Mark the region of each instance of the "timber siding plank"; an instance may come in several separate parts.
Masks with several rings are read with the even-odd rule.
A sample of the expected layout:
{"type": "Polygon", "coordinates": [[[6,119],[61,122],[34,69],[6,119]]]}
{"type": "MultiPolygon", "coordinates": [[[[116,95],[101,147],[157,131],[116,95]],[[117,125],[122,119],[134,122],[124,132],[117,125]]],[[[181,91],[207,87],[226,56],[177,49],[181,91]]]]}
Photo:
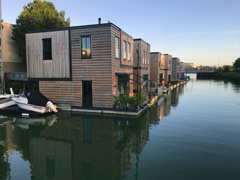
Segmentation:
{"type": "Polygon", "coordinates": [[[26,34],[26,46],[27,58],[28,70],[27,68],[29,78],[70,78],[70,74],[69,53],[69,41],[68,30],[61,30],[63,31],[34,33],[26,34]],[[42,40],[46,38],[51,38],[52,48],[52,60],[43,60],[43,45],[42,40]]]}

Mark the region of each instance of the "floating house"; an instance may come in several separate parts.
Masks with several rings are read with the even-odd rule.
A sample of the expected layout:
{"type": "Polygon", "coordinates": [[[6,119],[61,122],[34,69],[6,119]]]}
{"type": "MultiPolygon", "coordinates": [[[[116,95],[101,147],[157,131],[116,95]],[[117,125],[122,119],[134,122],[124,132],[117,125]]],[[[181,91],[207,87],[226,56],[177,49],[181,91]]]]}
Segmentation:
{"type": "Polygon", "coordinates": [[[133,66],[134,82],[133,89],[134,95],[136,95],[138,90],[139,92],[141,87],[141,91],[148,93],[150,90],[150,44],[141,39],[134,39],[134,48],[133,55],[134,59],[133,66]]]}
{"type": "Polygon", "coordinates": [[[133,94],[133,38],[117,26],[111,23],[106,23],[102,24],[99,20],[99,24],[49,30],[29,32],[26,35],[27,72],[28,77],[31,82],[31,86],[39,89],[40,92],[55,103],[65,109],[76,108],[113,108],[114,103],[114,99],[113,95],[118,96],[127,92],[131,97],[133,94]]]}
{"type": "Polygon", "coordinates": [[[150,80],[155,83],[156,86],[158,87],[163,85],[164,79],[164,55],[159,52],[151,52],[150,55],[150,80]]]}
{"type": "Polygon", "coordinates": [[[164,81],[166,85],[168,82],[171,82],[172,70],[172,56],[168,54],[164,54],[165,59],[164,68],[164,81]]]}
{"type": "Polygon", "coordinates": [[[180,59],[176,57],[175,57],[173,58],[172,59],[172,81],[176,81],[180,80],[180,59]]]}
{"type": "Polygon", "coordinates": [[[180,78],[181,80],[184,79],[185,67],[184,62],[180,62],[180,78]]]}

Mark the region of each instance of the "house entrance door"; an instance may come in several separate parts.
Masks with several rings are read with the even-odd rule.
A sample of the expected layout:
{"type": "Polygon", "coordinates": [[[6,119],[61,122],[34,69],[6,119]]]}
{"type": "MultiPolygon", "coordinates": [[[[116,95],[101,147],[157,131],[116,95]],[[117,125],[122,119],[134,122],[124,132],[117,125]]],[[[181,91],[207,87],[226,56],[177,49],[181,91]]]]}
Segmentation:
{"type": "Polygon", "coordinates": [[[92,81],[82,81],[82,97],[83,95],[82,99],[82,103],[83,107],[92,107],[92,81]]]}

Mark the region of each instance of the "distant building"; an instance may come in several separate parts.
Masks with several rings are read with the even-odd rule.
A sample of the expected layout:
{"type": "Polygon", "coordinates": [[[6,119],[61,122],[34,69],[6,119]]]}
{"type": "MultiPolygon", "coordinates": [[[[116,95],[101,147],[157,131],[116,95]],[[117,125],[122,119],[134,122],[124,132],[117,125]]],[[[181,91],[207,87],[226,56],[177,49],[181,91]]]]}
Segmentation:
{"type": "Polygon", "coordinates": [[[164,54],[165,58],[164,69],[164,82],[166,83],[170,81],[171,81],[172,71],[172,56],[168,54],[164,54]]]}
{"type": "Polygon", "coordinates": [[[134,39],[134,46],[133,55],[134,59],[133,66],[134,82],[132,83],[134,84],[133,89],[134,94],[136,95],[137,91],[138,90],[136,89],[140,90],[140,84],[141,82],[141,89],[142,91],[147,93],[149,92],[150,84],[150,44],[141,39],[134,39]],[[139,86],[137,89],[137,82],[139,82],[138,84],[139,86]],[[138,81],[137,80],[137,71],[138,73],[138,81]]]}
{"type": "MultiPolygon", "coordinates": [[[[0,44],[0,51],[2,51],[2,57],[0,57],[1,58],[3,57],[3,71],[4,73],[9,72],[26,72],[26,66],[24,62],[23,63],[19,56],[17,47],[15,43],[12,39],[12,31],[13,25],[8,23],[3,22],[2,25],[2,31],[0,37],[1,39],[2,37],[2,44],[0,44]]],[[[1,60],[2,62],[2,59],[0,59],[1,60]]]]}
{"type": "Polygon", "coordinates": [[[176,81],[180,80],[180,59],[176,57],[175,57],[173,58],[172,59],[172,81],[176,81]]]}
{"type": "Polygon", "coordinates": [[[180,79],[183,79],[184,77],[185,69],[184,62],[180,62],[180,79]]]}
{"type": "Polygon", "coordinates": [[[162,86],[164,81],[164,57],[165,59],[164,55],[163,55],[159,52],[151,52],[150,55],[150,80],[156,84],[158,86],[162,86]]]}

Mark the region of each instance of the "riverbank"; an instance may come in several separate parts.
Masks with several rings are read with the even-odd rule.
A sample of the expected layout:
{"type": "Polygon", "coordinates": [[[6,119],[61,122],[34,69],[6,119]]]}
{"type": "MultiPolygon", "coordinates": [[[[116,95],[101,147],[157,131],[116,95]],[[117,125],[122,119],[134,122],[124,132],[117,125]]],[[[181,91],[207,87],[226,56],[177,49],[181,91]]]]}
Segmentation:
{"type": "Polygon", "coordinates": [[[215,73],[213,76],[214,79],[225,80],[231,81],[231,82],[235,83],[240,84],[240,72],[222,72],[218,73],[215,73]]]}

